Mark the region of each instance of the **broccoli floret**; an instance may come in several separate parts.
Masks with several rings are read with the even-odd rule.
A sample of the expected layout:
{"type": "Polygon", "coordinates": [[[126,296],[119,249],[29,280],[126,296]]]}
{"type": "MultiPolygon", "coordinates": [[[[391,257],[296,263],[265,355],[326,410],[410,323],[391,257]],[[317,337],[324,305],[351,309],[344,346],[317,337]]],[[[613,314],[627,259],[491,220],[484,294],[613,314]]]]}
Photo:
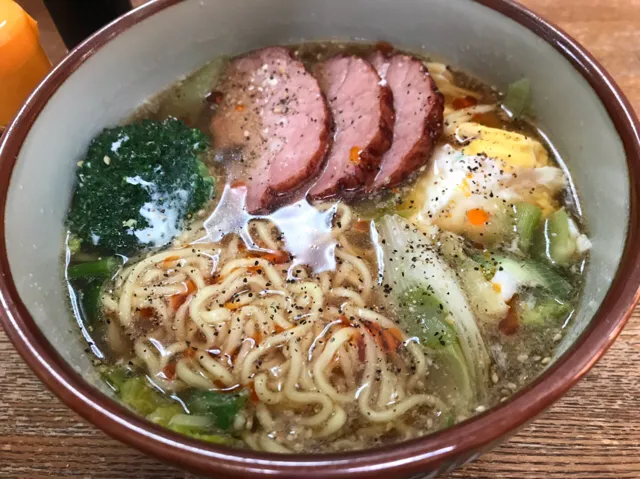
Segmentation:
{"type": "Polygon", "coordinates": [[[106,129],[91,142],[85,160],[79,163],[77,171],[77,183],[67,221],[69,230],[84,242],[94,245],[102,251],[126,255],[151,247],[160,247],[171,241],[183,227],[184,221],[201,208],[211,199],[214,189],[214,181],[200,157],[210,145],[209,139],[200,130],[189,128],[180,120],[170,118],[161,122],[148,120],[113,128],[106,129]]]}

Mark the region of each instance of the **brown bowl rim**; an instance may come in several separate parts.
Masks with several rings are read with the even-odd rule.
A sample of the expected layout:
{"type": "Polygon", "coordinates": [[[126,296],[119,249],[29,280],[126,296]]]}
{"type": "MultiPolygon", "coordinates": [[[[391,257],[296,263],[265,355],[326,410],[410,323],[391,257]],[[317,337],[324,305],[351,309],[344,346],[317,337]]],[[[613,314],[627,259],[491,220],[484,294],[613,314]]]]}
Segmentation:
{"type": "Polygon", "coordinates": [[[19,297],[10,272],[5,241],[5,209],[11,174],[23,142],[37,117],[55,91],[81,64],[114,37],[148,17],[184,0],[157,0],[131,11],[92,36],[71,52],[48,76],[27,101],[5,133],[0,144],[0,300],[4,308],[0,317],[1,323],[17,351],[47,387],[76,412],[115,438],[157,458],[199,473],[239,477],[254,477],[264,474],[280,477],[373,477],[382,473],[409,474],[437,469],[459,455],[469,455],[492,445],[534,417],[558,399],[596,363],[624,327],[640,297],[640,236],[639,192],[640,188],[640,129],[633,109],[615,82],[596,60],[569,35],[524,7],[509,0],[475,0],[524,26],[558,50],[590,84],[605,107],[624,145],[630,176],[630,214],[627,240],[619,268],[607,294],[589,326],[565,354],[537,379],[504,403],[447,430],[421,438],[382,448],[353,452],[316,455],[304,454],[290,456],[255,452],[205,444],[168,431],[145,421],[87,383],[60,357],[41,332],[19,297]]]}

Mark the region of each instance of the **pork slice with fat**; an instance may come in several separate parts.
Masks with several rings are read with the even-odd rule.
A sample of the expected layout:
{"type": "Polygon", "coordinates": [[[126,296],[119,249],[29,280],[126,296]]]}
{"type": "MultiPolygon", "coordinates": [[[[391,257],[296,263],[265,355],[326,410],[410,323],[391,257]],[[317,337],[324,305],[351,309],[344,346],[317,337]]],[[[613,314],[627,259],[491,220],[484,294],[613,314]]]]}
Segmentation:
{"type": "Polygon", "coordinates": [[[393,94],[396,119],[394,129],[392,146],[383,157],[372,188],[374,190],[396,186],[429,161],[434,145],[442,133],[444,100],[421,60],[406,54],[396,54],[388,58],[380,52],[376,52],[369,59],[381,77],[385,79],[393,94]]]}
{"type": "Polygon", "coordinates": [[[329,152],[324,170],[309,192],[311,199],[322,199],[345,193],[350,194],[362,188],[373,180],[383,154],[388,150],[391,144],[394,119],[392,94],[371,64],[360,57],[348,55],[339,55],[317,65],[314,71],[329,104],[334,123],[334,140],[329,152]]]}
{"type": "Polygon", "coordinates": [[[218,88],[219,105],[210,125],[215,148],[222,150],[239,149],[241,159],[231,168],[234,179],[244,181],[247,187],[247,210],[253,214],[270,212],[317,175],[321,169],[330,141],[331,119],[326,101],[315,78],[308,72],[303,64],[292,56],[288,49],[281,47],[267,47],[236,58],[230,63],[218,88]]]}

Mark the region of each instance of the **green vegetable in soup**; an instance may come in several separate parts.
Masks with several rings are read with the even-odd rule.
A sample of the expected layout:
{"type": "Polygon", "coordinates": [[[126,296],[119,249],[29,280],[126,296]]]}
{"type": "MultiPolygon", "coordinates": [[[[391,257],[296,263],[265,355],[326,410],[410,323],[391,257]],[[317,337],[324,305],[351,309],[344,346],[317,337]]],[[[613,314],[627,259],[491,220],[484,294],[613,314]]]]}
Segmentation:
{"type": "Polygon", "coordinates": [[[542,217],[542,211],[537,205],[521,202],[514,205],[516,227],[516,231],[518,235],[518,246],[521,251],[526,254],[529,250],[534,239],[534,235],[542,217]]]}
{"type": "Polygon", "coordinates": [[[203,207],[212,198],[214,181],[200,158],[209,146],[209,138],[199,130],[188,128],[182,121],[170,118],[161,122],[148,120],[123,126],[106,129],[91,142],[86,156],[77,169],[77,183],[67,221],[70,232],[86,244],[104,253],[129,255],[150,247],[158,247],[167,244],[178,234],[186,219],[203,207]]]}
{"type": "Polygon", "coordinates": [[[450,232],[441,232],[438,236],[438,251],[447,261],[455,271],[467,296],[474,313],[480,321],[491,324],[505,317],[508,312],[509,307],[498,292],[494,288],[489,280],[493,277],[493,273],[486,277],[479,263],[475,261],[466,253],[464,239],[450,232]]]}
{"type": "Polygon", "coordinates": [[[571,235],[569,223],[570,219],[565,209],[563,208],[554,213],[548,218],[544,222],[541,228],[537,231],[535,241],[535,252],[538,257],[543,258],[556,265],[567,266],[575,256],[577,251],[575,238],[571,235]]]}
{"type": "Polygon", "coordinates": [[[420,339],[422,345],[435,349],[446,347],[457,343],[457,336],[455,330],[447,319],[449,313],[444,310],[444,305],[429,291],[417,288],[403,292],[398,301],[400,308],[410,314],[403,315],[403,322],[407,333],[420,339]]]}
{"type": "Polygon", "coordinates": [[[69,280],[82,279],[92,279],[96,278],[103,279],[107,279],[113,276],[118,269],[122,266],[122,261],[116,258],[108,257],[96,261],[71,264],[67,268],[67,276],[69,280]]]}
{"type": "Polygon", "coordinates": [[[234,418],[244,406],[246,402],[246,395],[216,392],[216,391],[195,390],[185,401],[190,413],[205,416],[212,418],[216,426],[222,430],[227,430],[232,426],[234,418]]]}
{"type": "Polygon", "coordinates": [[[172,404],[162,405],[145,417],[150,421],[160,425],[178,433],[186,435],[193,438],[213,443],[230,445],[234,443],[233,439],[216,433],[211,419],[205,416],[187,415],[181,405],[177,403],[172,404]]]}
{"type": "Polygon", "coordinates": [[[390,299],[397,309],[401,326],[421,339],[421,344],[440,366],[430,373],[429,380],[434,388],[442,393],[454,409],[467,412],[480,400],[486,397],[489,359],[485,345],[465,295],[458,283],[456,275],[446,263],[438,256],[433,247],[413,225],[397,215],[386,215],[377,224],[384,262],[384,281],[391,289],[390,299]]]}
{"type": "Polygon", "coordinates": [[[91,280],[79,291],[80,303],[84,317],[88,323],[94,323],[100,319],[102,314],[100,301],[103,289],[103,282],[99,280],[91,280]]]}
{"type": "Polygon", "coordinates": [[[543,288],[553,295],[559,298],[564,299],[568,298],[571,294],[573,288],[570,282],[561,274],[551,267],[541,262],[529,259],[518,258],[510,256],[505,253],[492,253],[488,259],[479,254],[475,258],[483,267],[487,275],[491,277],[499,270],[503,270],[511,276],[519,285],[529,287],[538,287],[543,288]]]}
{"type": "Polygon", "coordinates": [[[211,443],[215,444],[226,445],[234,445],[239,446],[238,441],[235,440],[229,437],[213,434],[189,433],[185,434],[192,438],[211,443]]]}
{"type": "MultiPolygon", "coordinates": [[[[67,278],[77,290],[77,296],[85,320],[89,323],[95,323],[101,316],[101,311],[100,300],[105,280],[110,279],[122,265],[122,261],[116,258],[109,257],[93,261],[74,263],[67,267],[67,278]]],[[[77,254],[72,258],[74,259],[81,255],[77,254]]]]}
{"type": "Polygon", "coordinates": [[[170,400],[166,398],[157,390],[151,386],[147,379],[143,376],[136,376],[125,381],[121,386],[119,393],[122,401],[140,414],[146,415],[150,414],[159,407],[170,404],[170,400]]]}
{"type": "Polygon", "coordinates": [[[438,366],[430,370],[428,381],[437,391],[439,396],[460,409],[468,409],[478,398],[470,369],[458,339],[458,335],[451,321],[449,312],[445,309],[443,304],[429,290],[413,289],[400,296],[399,309],[402,323],[407,333],[419,339],[421,344],[428,352],[431,357],[438,366]]]}
{"type": "Polygon", "coordinates": [[[447,404],[451,405],[451,409],[462,414],[469,414],[477,403],[485,399],[484,384],[482,390],[478,390],[476,380],[473,376],[473,368],[469,366],[461,347],[459,344],[453,344],[445,348],[428,351],[436,366],[430,369],[427,383],[447,404]]]}
{"type": "Polygon", "coordinates": [[[132,373],[128,369],[121,367],[110,367],[103,370],[101,374],[106,383],[115,390],[116,393],[120,393],[126,381],[133,377],[132,373]]]}
{"type": "Polygon", "coordinates": [[[187,436],[196,439],[216,444],[231,445],[238,445],[236,440],[231,437],[221,434],[216,434],[209,430],[210,426],[205,426],[199,427],[186,424],[187,425],[178,424],[174,423],[169,425],[168,428],[173,431],[187,436]]]}
{"type": "Polygon", "coordinates": [[[517,311],[519,323],[525,326],[537,327],[550,326],[558,326],[558,322],[567,318],[573,310],[571,305],[558,299],[538,291],[534,291],[519,298],[515,306],[517,311]]]}
{"type": "Polygon", "coordinates": [[[138,413],[144,415],[150,421],[174,431],[197,439],[220,444],[230,444],[235,443],[233,439],[224,435],[221,431],[230,429],[235,417],[245,404],[245,396],[234,394],[225,394],[212,391],[203,391],[195,390],[188,395],[187,404],[190,412],[187,414],[181,404],[152,386],[145,376],[135,375],[127,369],[122,367],[112,367],[105,370],[102,375],[105,380],[118,394],[122,402],[138,413]]]}
{"type": "Polygon", "coordinates": [[[521,118],[521,117],[532,114],[532,97],[530,80],[526,78],[523,78],[510,84],[503,102],[504,107],[516,118],[521,118]]]}
{"type": "Polygon", "coordinates": [[[487,202],[486,207],[488,212],[490,212],[490,218],[488,222],[480,227],[469,228],[466,232],[466,236],[476,243],[492,247],[495,245],[511,242],[514,236],[514,215],[513,208],[509,205],[501,200],[494,199],[487,202]]]}
{"type": "Polygon", "coordinates": [[[176,415],[185,413],[184,409],[177,403],[172,404],[161,405],[148,415],[147,414],[147,419],[152,422],[160,425],[165,427],[169,427],[170,422],[176,415]]]}
{"type": "Polygon", "coordinates": [[[217,434],[212,434],[196,428],[183,427],[177,426],[170,426],[169,429],[192,438],[211,443],[215,444],[226,445],[234,445],[239,446],[238,441],[230,437],[217,434]]]}

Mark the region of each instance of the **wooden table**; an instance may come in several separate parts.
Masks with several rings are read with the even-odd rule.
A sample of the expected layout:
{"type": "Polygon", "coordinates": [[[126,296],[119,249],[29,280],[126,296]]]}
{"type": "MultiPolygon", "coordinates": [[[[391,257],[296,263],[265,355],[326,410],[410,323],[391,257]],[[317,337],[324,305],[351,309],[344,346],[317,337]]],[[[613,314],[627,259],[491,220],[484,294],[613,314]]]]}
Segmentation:
{"type": "MultiPolygon", "coordinates": [[[[462,469],[451,474],[449,478],[640,478],[640,308],[609,352],[578,386],[525,430],[497,449],[462,469]]],[[[0,329],[0,477],[15,478],[66,477],[132,479],[150,478],[169,479],[193,477],[163,464],[115,441],[77,416],[45,389],[22,361],[0,329]]],[[[640,0],[525,0],[525,4],[562,27],[588,48],[614,76],[636,109],[640,112],[640,0]]],[[[40,21],[44,47],[55,62],[65,52],[39,0],[20,0],[22,4],[40,21]]]]}

